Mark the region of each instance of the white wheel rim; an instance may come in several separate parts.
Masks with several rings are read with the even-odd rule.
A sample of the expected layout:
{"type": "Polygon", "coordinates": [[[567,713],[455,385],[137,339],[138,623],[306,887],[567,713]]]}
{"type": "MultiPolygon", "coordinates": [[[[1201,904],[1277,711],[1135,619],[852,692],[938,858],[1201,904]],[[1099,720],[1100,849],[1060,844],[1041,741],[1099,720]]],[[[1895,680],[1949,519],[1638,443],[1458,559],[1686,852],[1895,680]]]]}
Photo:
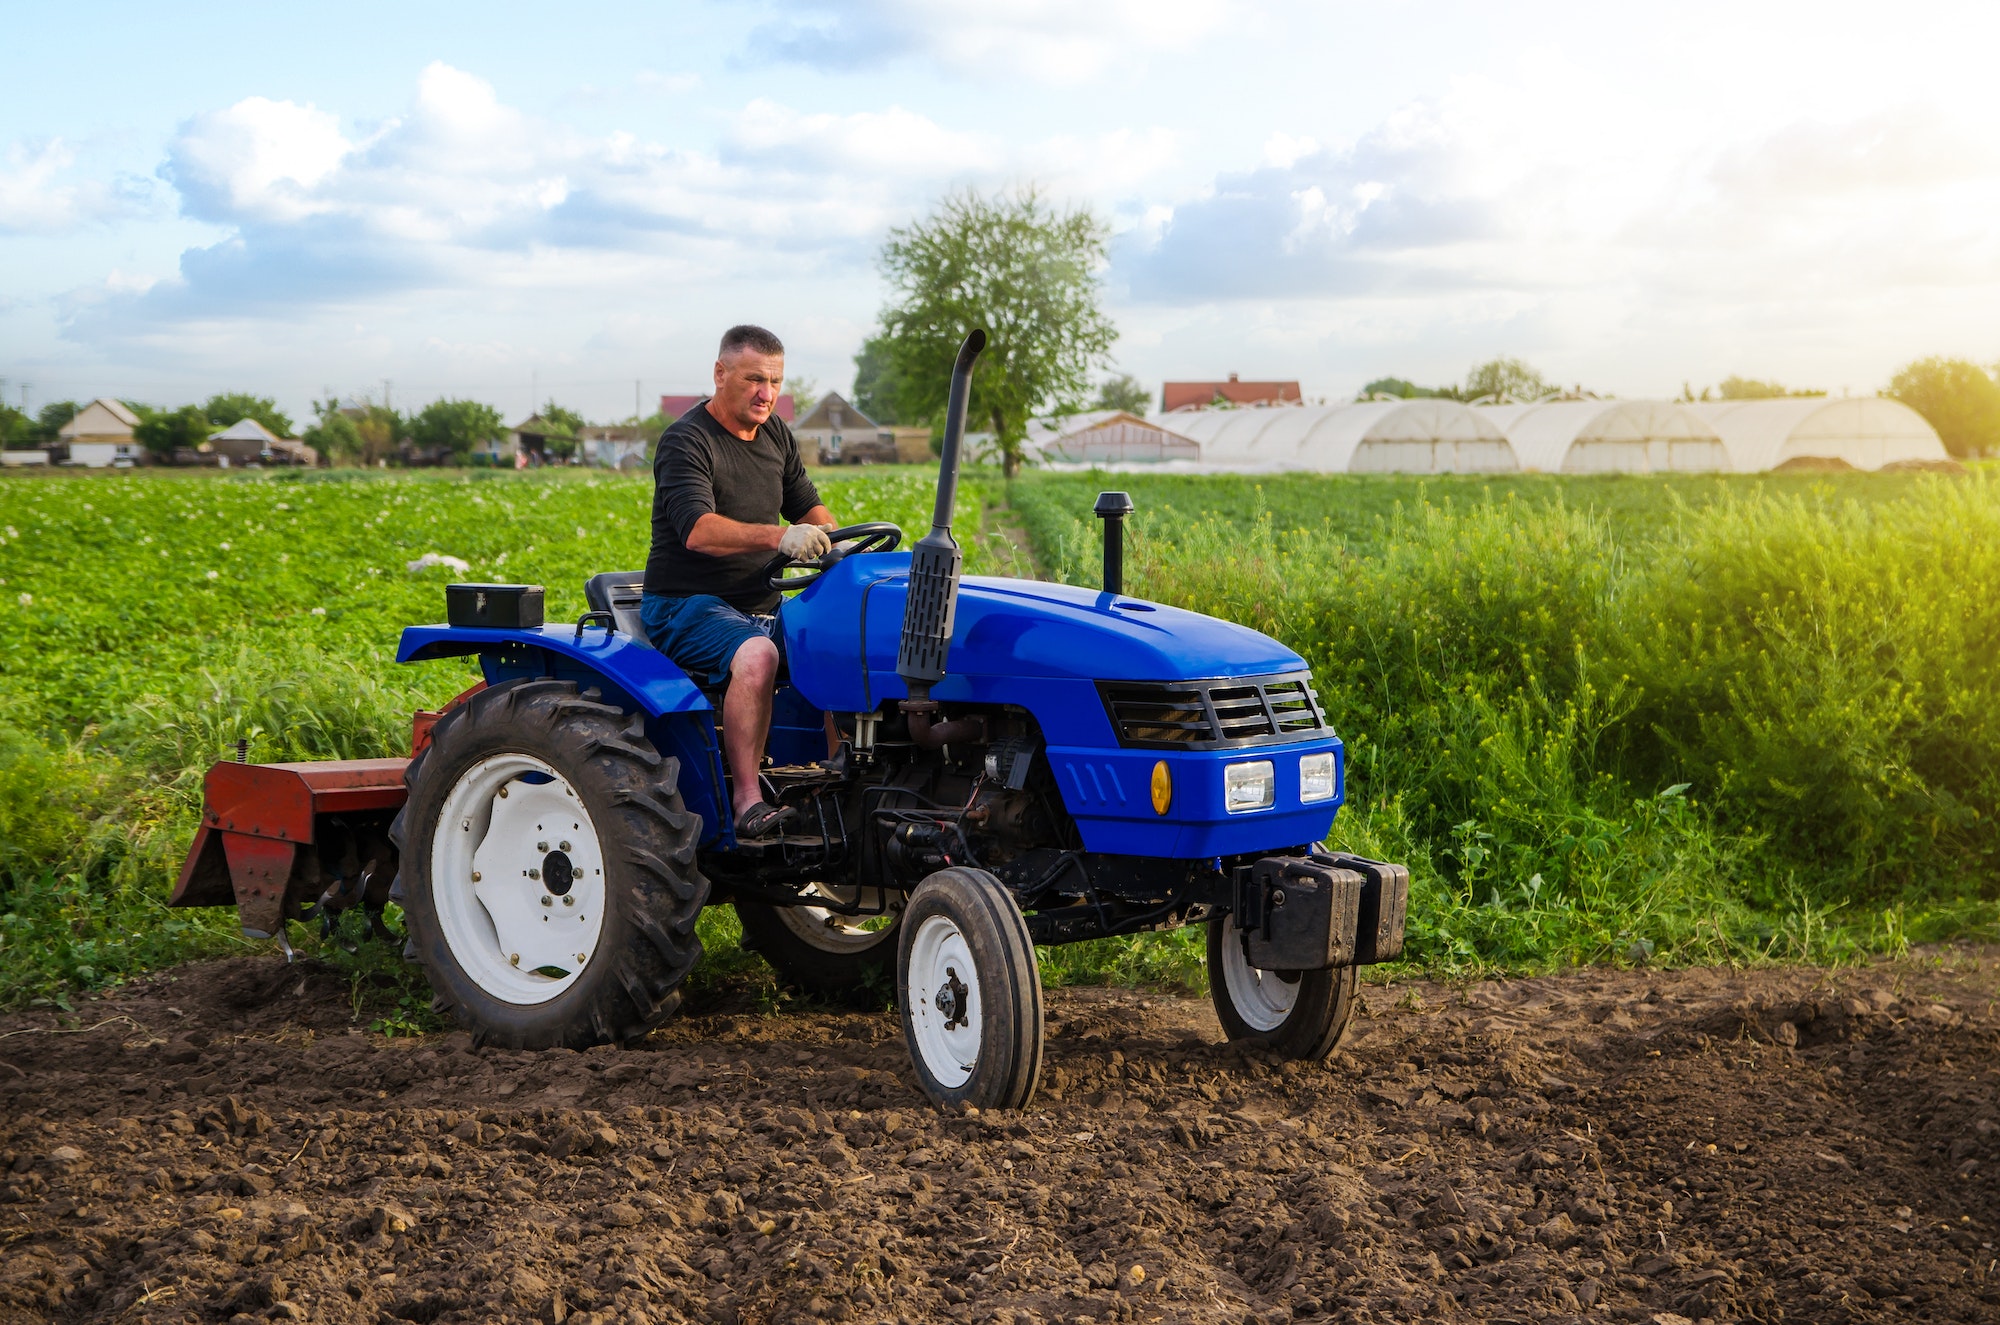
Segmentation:
{"type": "Polygon", "coordinates": [[[601,936],[606,891],[603,852],[592,821],[570,784],[550,766],[530,756],[511,753],[492,756],[467,769],[447,794],[431,848],[431,892],[436,914],[451,956],[482,991],[501,1001],[522,1005],[544,1004],[569,988],[592,959],[601,936]],[[564,862],[572,874],[566,886],[561,876],[564,862]]]}
{"type": "Polygon", "coordinates": [[[883,919],[896,920],[905,904],[906,893],[813,883],[807,892],[828,898],[846,906],[861,904],[882,909],[883,915],[851,915],[819,906],[785,906],[776,908],[781,922],[807,945],[832,954],[848,955],[864,952],[880,944],[892,926],[880,923],[883,919]]]}
{"type": "Polygon", "coordinates": [[[955,923],[940,914],[924,918],[912,939],[907,976],[909,1014],[917,1050],[925,1068],[941,1087],[952,1089],[965,1085],[976,1067],[980,1048],[982,1003],[978,973],[965,938],[955,923]]]}
{"type": "Polygon", "coordinates": [[[1297,1000],[1299,983],[1296,977],[1290,980],[1276,972],[1262,970],[1250,965],[1244,953],[1241,932],[1235,924],[1233,915],[1223,917],[1221,938],[1222,972],[1229,1000],[1239,1017],[1253,1030],[1264,1033],[1277,1030],[1290,1015],[1297,1000]]]}

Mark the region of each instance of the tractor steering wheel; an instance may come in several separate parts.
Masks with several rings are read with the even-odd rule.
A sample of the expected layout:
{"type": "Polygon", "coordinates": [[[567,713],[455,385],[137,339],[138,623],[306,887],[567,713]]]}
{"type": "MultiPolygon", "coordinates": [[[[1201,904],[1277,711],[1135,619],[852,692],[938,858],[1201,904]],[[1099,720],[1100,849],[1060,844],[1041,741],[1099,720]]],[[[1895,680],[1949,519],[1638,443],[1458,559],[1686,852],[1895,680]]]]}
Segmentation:
{"type": "Polygon", "coordinates": [[[849,555],[894,551],[900,544],[903,532],[896,525],[886,522],[865,522],[831,530],[828,536],[834,546],[827,554],[815,560],[799,561],[780,555],[767,564],[764,573],[771,588],[785,593],[807,587],[849,555]],[[802,573],[788,576],[783,573],[791,569],[802,573]]]}

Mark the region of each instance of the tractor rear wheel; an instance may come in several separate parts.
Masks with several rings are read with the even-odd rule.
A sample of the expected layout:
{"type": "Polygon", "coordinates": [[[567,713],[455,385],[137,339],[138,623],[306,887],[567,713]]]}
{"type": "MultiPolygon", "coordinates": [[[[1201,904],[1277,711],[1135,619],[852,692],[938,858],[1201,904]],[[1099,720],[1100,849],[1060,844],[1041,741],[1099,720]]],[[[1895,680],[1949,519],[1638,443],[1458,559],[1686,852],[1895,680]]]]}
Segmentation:
{"type": "Polygon", "coordinates": [[[1036,958],[1026,924],[1012,896],[992,873],[956,866],[930,874],[912,894],[901,927],[898,966],[898,1001],[905,1034],[922,1089],[938,1104],[1010,1109],[1024,1107],[1037,1087],[1043,1056],[1044,1010],[1036,958]]]}
{"type": "Polygon", "coordinates": [[[1329,1056],[1344,1037],[1352,1015],[1356,986],[1356,967],[1296,972],[1268,971],[1250,965],[1234,917],[1226,913],[1208,922],[1207,964],[1212,1002],[1228,1040],[1259,1045],[1290,1059],[1317,1062],[1329,1056]]]}
{"type": "Polygon", "coordinates": [[[637,1039],[673,1013],[680,984],[702,953],[694,925],[710,888],[694,862],[701,820],[685,809],[677,790],[678,762],[658,753],[644,734],[644,721],[565,681],[525,680],[486,689],[438,719],[430,744],[405,773],[410,796],[390,832],[401,854],[406,917],[414,949],[439,1000],[482,1042],[513,1048],[572,1047],[637,1039]]]}
{"type": "Polygon", "coordinates": [[[880,916],[850,915],[821,906],[777,906],[738,900],[735,906],[744,934],[744,944],[765,956],[783,980],[817,996],[880,1006],[892,995],[901,916],[908,895],[894,890],[815,884],[812,890],[845,906],[859,905],[884,911],[880,916]]]}

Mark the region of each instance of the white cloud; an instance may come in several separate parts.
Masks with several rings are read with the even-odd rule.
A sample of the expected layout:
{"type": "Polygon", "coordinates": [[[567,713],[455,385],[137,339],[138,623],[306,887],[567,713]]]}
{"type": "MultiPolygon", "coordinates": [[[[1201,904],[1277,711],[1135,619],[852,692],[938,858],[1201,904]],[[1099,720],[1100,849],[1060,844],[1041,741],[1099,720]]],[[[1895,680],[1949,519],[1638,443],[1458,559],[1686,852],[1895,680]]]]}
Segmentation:
{"type": "Polygon", "coordinates": [[[187,215],[226,231],[220,239],[181,253],[178,270],[144,288],[125,278],[70,290],[52,306],[65,338],[128,362],[270,361],[285,350],[302,360],[382,355],[382,318],[414,323],[399,352],[438,375],[491,376],[507,364],[561,367],[557,350],[534,348],[556,335],[585,358],[610,335],[621,358],[720,303],[794,328],[803,370],[834,379],[878,298],[873,261],[885,231],[918,215],[948,188],[1038,182],[1060,201],[1143,194],[1145,180],[1175,167],[1176,138],[1162,130],[1123,128],[1017,143],[996,132],[964,132],[897,105],[848,113],[804,112],[768,98],[704,117],[715,135],[706,151],[669,144],[677,124],[591,133],[511,107],[488,81],[437,62],[423,70],[410,101],[397,116],[361,128],[322,107],[255,96],[184,122],[161,173],[178,188],[187,215]]]}
{"type": "Polygon", "coordinates": [[[993,139],[944,129],[928,118],[894,105],[883,111],[838,115],[823,113],[807,114],[760,97],[736,116],[723,144],[723,161],[769,165],[809,174],[863,173],[873,182],[893,177],[935,179],[940,167],[981,173],[994,167],[1003,149],[993,139]]]}
{"type": "Polygon", "coordinates": [[[326,208],[314,195],[314,188],[332,174],[355,146],[341,132],[336,117],[314,107],[253,96],[220,111],[198,116],[184,126],[173,147],[166,173],[182,194],[188,211],[199,219],[233,221],[250,219],[292,222],[326,208]]]}
{"type": "Polygon", "coordinates": [[[148,202],[146,185],[135,181],[95,181],[73,182],[68,178],[76,161],[75,152],[59,137],[33,144],[18,141],[10,145],[0,163],[0,234],[61,234],[87,224],[133,215],[143,210],[148,202]]]}

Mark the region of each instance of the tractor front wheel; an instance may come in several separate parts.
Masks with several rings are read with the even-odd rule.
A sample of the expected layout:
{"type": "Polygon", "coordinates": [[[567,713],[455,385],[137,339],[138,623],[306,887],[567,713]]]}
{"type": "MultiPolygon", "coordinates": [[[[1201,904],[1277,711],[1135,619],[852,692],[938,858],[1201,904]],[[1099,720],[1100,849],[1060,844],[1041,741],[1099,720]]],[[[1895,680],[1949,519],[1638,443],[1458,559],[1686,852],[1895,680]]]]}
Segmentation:
{"type": "Polygon", "coordinates": [[[685,810],[677,790],[678,761],[658,754],[645,735],[643,720],[563,681],[527,680],[486,689],[438,720],[428,749],[408,766],[409,799],[390,832],[402,855],[405,912],[413,944],[436,995],[480,1041],[512,1048],[572,1047],[636,1039],[673,1013],[680,984],[702,953],[694,925],[709,888],[694,862],[700,819],[685,810]]]}
{"type": "Polygon", "coordinates": [[[1356,986],[1355,967],[1295,972],[1270,971],[1250,966],[1234,917],[1226,913],[1208,922],[1207,964],[1212,1002],[1228,1040],[1257,1044],[1290,1059],[1317,1062],[1329,1056],[1344,1037],[1352,1015],[1356,986]]]}
{"type": "Polygon", "coordinates": [[[994,875],[974,868],[949,868],[929,875],[913,892],[902,922],[898,964],[898,1002],[906,1037],[921,1086],[938,1105],[1012,1109],[1025,1106],[1037,1086],[1043,1055],[1044,1008],[1036,958],[1025,922],[1013,898],[994,875]]]}

